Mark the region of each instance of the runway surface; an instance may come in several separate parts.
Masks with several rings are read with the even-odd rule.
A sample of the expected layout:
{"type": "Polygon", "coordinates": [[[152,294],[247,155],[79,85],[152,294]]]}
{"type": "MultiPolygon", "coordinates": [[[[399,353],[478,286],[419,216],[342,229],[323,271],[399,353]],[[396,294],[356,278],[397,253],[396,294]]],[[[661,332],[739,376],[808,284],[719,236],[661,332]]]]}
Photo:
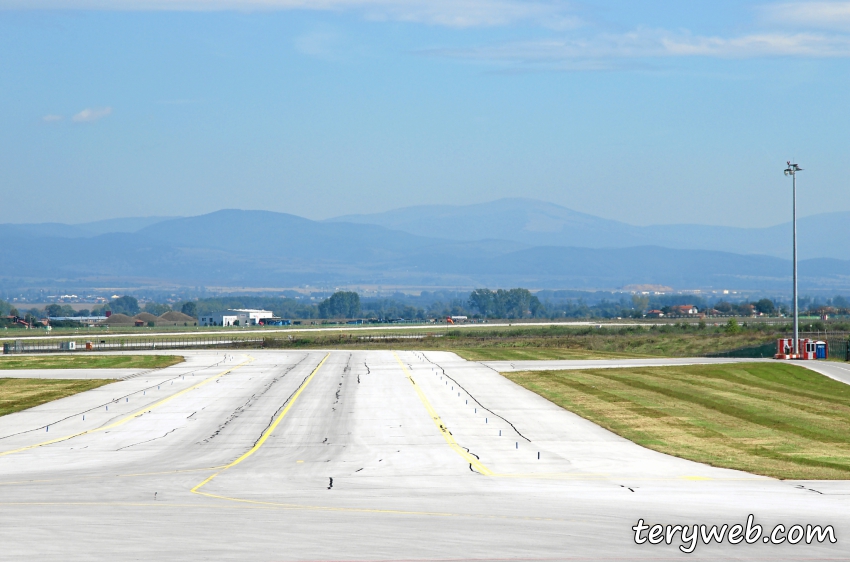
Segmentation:
{"type": "Polygon", "coordinates": [[[186,362],[0,418],[0,543],[3,560],[650,560],[662,559],[799,560],[847,560],[846,532],[850,531],[850,482],[790,482],[715,468],[649,451],[602,429],[509,382],[490,367],[443,352],[252,351],[248,353],[186,352],[186,362]],[[679,542],[635,545],[631,528],[641,518],[652,524],[744,524],[749,514],[767,529],[778,523],[834,525],[838,543],[783,545],[699,545],[691,555],[678,551],[679,542]]]}

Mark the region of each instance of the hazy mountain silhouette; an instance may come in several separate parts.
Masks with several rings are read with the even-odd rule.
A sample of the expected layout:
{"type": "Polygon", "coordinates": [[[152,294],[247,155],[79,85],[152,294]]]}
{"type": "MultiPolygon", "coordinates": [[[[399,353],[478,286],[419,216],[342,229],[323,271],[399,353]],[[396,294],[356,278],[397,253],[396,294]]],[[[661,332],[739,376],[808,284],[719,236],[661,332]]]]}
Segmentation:
{"type": "MultiPolygon", "coordinates": [[[[436,236],[456,240],[503,239],[535,246],[556,246],[602,248],[619,248],[643,245],[649,245],[680,249],[714,250],[742,254],[758,254],[791,258],[791,222],[766,228],[741,228],[687,224],[636,226],[579,212],[551,203],[529,199],[512,198],[464,206],[434,205],[408,207],[381,213],[340,216],[327,221],[377,225],[423,236],[436,236]]],[[[850,212],[835,212],[806,217],[798,220],[799,249],[801,258],[827,258],[850,259],[850,212]]]]}
{"type": "MultiPolygon", "coordinates": [[[[454,240],[393,230],[379,225],[329,221],[319,222],[287,214],[262,211],[225,210],[195,217],[162,220],[133,232],[113,232],[90,237],[44,236],[45,228],[34,233],[18,225],[0,225],[0,287],[21,287],[36,283],[54,285],[157,284],[283,287],[319,283],[389,285],[561,288],[616,288],[632,284],[661,284],[677,288],[752,289],[787,291],[790,287],[790,262],[777,257],[702,250],[685,250],[638,244],[625,248],[596,248],[549,245],[535,246],[527,243],[494,239],[476,240],[454,240]]],[[[823,258],[800,261],[801,285],[804,289],[850,290],[850,261],[823,258]]]]}

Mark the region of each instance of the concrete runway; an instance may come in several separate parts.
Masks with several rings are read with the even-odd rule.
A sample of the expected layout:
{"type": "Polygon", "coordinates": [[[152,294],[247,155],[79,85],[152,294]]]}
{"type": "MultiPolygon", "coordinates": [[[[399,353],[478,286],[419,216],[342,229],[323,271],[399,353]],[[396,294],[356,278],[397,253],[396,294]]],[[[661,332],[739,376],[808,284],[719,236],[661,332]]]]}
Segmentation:
{"type": "Polygon", "coordinates": [[[489,367],[443,352],[324,352],[312,351],[186,352],[187,362],[0,418],[0,546],[3,560],[600,560],[710,559],[749,560],[847,560],[850,550],[843,539],[850,530],[850,482],[801,482],[781,481],[693,463],[641,448],[509,382],[489,367]],[[651,524],[745,524],[748,513],[768,529],[777,523],[834,525],[838,543],[783,545],[699,545],[692,555],[678,551],[679,542],[635,545],[631,528],[641,517],[651,524]]]}

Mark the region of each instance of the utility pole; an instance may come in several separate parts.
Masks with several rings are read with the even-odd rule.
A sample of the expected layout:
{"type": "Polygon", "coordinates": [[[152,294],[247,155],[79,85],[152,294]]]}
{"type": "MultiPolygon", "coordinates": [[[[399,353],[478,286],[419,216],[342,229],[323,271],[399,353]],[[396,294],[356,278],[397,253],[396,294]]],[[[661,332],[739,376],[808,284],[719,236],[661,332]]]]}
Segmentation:
{"type": "Polygon", "coordinates": [[[792,177],[793,205],[793,304],[793,347],[792,354],[799,355],[798,288],[797,243],[797,221],[796,204],[797,200],[796,193],[796,173],[803,170],[796,163],[787,162],[788,167],[784,170],[784,174],[792,177]]]}

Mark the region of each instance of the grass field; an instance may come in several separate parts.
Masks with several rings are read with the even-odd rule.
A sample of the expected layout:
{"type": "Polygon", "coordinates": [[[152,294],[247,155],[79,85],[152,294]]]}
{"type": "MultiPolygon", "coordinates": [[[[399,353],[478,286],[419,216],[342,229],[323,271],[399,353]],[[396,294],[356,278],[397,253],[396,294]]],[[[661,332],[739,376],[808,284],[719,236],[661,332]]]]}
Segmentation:
{"type": "Polygon", "coordinates": [[[0,370],[11,369],[104,369],[124,368],[143,369],[162,368],[183,362],[184,358],[180,356],[162,355],[104,355],[99,356],[89,355],[60,355],[16,356],[0,356],[0,370]]]}
{"type": "Polygon", "coordinates": [[[850,386],[833,380],[798,366],[779,363],[743,363],[739,364],[504,373],[507,378],[567,409],[638,444],[657,451],[719,467],[730,468],[783,479],[850,479],[850,386]]]}
{"type": "Polygon", "coordinates": [[[625,353],[559,348],[505,348],[489,347],[487,348],[460,348],[451,350],[464,359],[471,361],[508,361],[531,360],[574,360],[597,359],[615,359],[645,357],[641,355],[625,353]]]}
{"type": "Polygon", "coordinates": [[[99,387],[116,381],[110,380],[65,380],[43,379],[20,379],[0,378],[0,416],[31,408],[35,406],[99,387]]]}
{"type": "Polygon", "coordinates": [[[732,334],[708,329],[702,330],[694,326],[681,326],[609,328],[556,326],[546,327],[516,327],[460,329],[428,334],[375,332],[323,333],[299,333],[286,337],[269,337],[265,339],[265,347],[286,349],[299,348],[374,349],[408,349],[453,351],[470,360],[567,359],[697,356],[766,343],[775,340],[776,334],[772,331],[755,330],[732,334]]]}

